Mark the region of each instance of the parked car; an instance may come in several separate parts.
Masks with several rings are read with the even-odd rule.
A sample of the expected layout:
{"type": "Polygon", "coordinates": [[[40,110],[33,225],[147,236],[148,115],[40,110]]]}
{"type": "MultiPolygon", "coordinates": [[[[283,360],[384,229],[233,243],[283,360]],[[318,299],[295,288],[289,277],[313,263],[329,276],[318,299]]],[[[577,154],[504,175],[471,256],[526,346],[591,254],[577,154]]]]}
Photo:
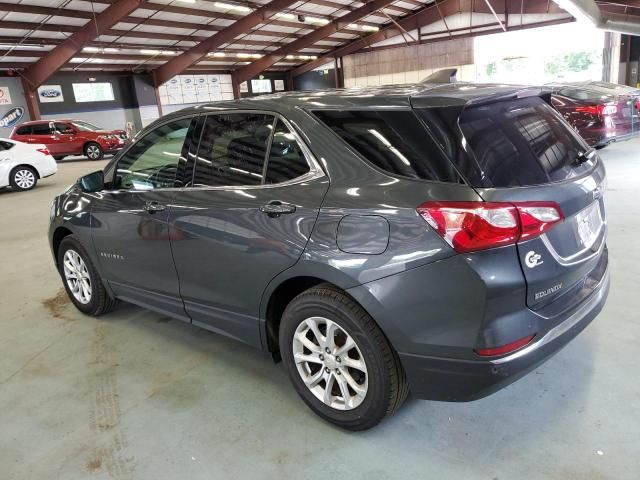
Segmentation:
{"type": "Polygon", "coordinates": [[[57,172],[57,165],[55,161],[48,150],[45,145],[30,145],[18,142],[8,139],[0,139],[0,187],[10,186],[14,189],[20,191],[29,190],[35,187],[39,179],[51,176],[57,172]]]}
{"type": "Polygon", "coordinates": [[[54,259],[70,299],[81,312],[96,316],[108,312],[119,298],[261,348],[282,359],[294,387],[307,405],[324,419],[348,429],[367,429],[397,409],[411,390],[415,398],[462,402],[486,396],[519,378],[555,353],[587,326],[603,307],[609,289],[604,202],[605,168],[596,153],[535,90],[518,87],[456,84],[436,85],[417,84],[404,87],[294,93],[221,103],[172,113],[149,126],[102,170],[87,175],[53,201],[49,237],[54,259]]]}
{"type": "Polygon", "coordinates": [[[127,136],[123,130],[105,130],[86,122],[74,120],[41,120],[25,122],[15,127],[11,135],[12,139],[26,143],[46,145],[56,160],[60,160],[67,156],[74,155],[83,155],[92,160],[99,160],[107,153],[115,153],[124,147],[127,136]]]}
{"type": "Polygon", "coordinates": [[[552,104],[592,147],[603,147],[612,142],[624,140],[629,138],[638,131],[637,99],[627,93],[617,93],[613,90],[596,85],[576,84],[553,85],[552,104]]]}

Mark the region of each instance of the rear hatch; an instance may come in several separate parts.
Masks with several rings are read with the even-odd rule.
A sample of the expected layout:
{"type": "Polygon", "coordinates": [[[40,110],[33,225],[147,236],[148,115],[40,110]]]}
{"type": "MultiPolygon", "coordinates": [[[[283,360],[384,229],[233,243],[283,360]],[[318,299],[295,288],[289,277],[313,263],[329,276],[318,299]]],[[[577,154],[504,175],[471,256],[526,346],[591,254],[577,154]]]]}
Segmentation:
{"type": "MultiPolygon", "coordinates": [[[[541,235],[517,243],[517,250],[521,267],[527,283],[527,305],[545,316],[552,316],[577,304],[600,282],[606,266],[606,219],[602,195],[605,188],[605,170],[599,158],[547,102],[547,98],[516,93],[508,97],[472,100],[453,114],[450,110],[448,123],[457,118],[460,148],[449,153],[461,174],[485,201],[521,204],[525,202],[546,202],[556,206],[563,218],[541,235]]],[[[415,109],[433,125],[434,109],[415,109]]]]}

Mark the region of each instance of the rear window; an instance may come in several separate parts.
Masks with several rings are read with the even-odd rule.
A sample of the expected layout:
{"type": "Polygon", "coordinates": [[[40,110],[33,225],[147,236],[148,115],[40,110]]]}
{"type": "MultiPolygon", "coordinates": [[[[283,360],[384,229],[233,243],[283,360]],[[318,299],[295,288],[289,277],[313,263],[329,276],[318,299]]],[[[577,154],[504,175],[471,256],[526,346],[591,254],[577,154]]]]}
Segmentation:
{"type": "Polygon", "coordinates": [[[368,110],[348,111],[319,110],[312,113],[329,127],[366,160],[383,170],[393,174],[416,179],[458,183],[460,179],[452,165],[432,139],[414,113],[409,110],[397,111],[380,111],[368,110]]]}
{"type": "Polygon", "coordinates": [[[600,91],[582,89],[572,88],[564,88],[560,90],[559,89],[558,94],[575,100],[591,101],[596,102],[604,102],[613,100],[613,97],[600,91]]]}
{"type": "Polygon", "coordinates": [[[462,112],[458,121],[470,154],[456,162],[461,172],[473,186],[492,187],[510,187],[535,185],[561,181],[572,177],[581,175],[592,168],[592,162],[577,162],[581,154],[590,149],[546,102],[537,97],[532,97],[467,107],[462,112]]]}

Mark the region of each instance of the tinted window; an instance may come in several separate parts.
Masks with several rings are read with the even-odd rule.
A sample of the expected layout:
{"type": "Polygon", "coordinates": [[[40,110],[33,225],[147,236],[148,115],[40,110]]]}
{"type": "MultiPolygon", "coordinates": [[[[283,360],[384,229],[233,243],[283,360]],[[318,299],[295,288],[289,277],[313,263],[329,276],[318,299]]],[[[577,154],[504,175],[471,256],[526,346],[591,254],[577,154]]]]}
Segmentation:
{"type": "Polygon", "coordinates": [[[55,122],[54,125],[55,130],[59,133],[64,134],[68,134],[75,133],[72,127],[68,124],[59,122],[55,122]]]}
{"type": "Polygon", "coordinates": [[[563,88],[558,93],[563,96],[576,100],[585,100],[597,102],[604,101],[609,101],[614,100],[612,96],[604,94],[604,93],[591,90],[572,88],[563,88]]]}
{"type": "Polygon", "coordinates": [[[22,126],[17,129],[16,132],[17,135],[29,135],[31,132],[31,126],[27,125],[28,126],[22,126]]]}
{"type": "Polygon", "coordinates": [[[36,135],[50,135],[51,133],[50,127],[48,123],[42,123],[38,124],[34,124],[30,126],[32,130],[31,134],[36,135]]]}
{"type": "Polygon", "coordinates": [[[194,185],[217,186],[235,186],[258,185],[262,183],[263,171],[268,141],[272,131],[274,118],[270,115],[237,113],[233,114],[210,115],[206,118],[196,161],[194,185]]]}
{"type": "Polygon", "coordinates": [[[574,133],[551,107],[538,97],[475,106],[464,109],[460,118],[460,125],[475,160],[460,166],[461,171],[474,186],[510,187],[540,184],[558,181],[581,174],[591,168],[590,162],[580,164],[575,160],[589,148],[574,133]]]}
{"type": "Polygon", "coordinates": [[[9,142],[4,141],[0,141],[0,151],[5,151],[10,149],[13,148],[14,144],[9,142]]]}
{"type": "Polygon", "coordinates": [[[365,159],[387,172],[412,178],[450,182],[458,182],[458,178],[452,166],[418,120],[412,111],[314,111],[315,115],[326,124],[353,148],[359,152],[365,159]]]}
{"type": "Polygon", "coordinates": [[[274,133],[268,160],[265,183],[270,184],[279,183],[294,179],[308,173],[310,169],[306,159],[298,143],[293,135],[282,121],[278,120],[274,133]]]}
{"type": "Polygon", "coordinates": [[[185,153],[183,149],[189,128],[192,119],[188,118],[174,121],[158,127],[145,135],[134,144],[118,162],[116,169],[116,188],[143,190],[174,187],[179,163],[184,161],[185,153]]]}

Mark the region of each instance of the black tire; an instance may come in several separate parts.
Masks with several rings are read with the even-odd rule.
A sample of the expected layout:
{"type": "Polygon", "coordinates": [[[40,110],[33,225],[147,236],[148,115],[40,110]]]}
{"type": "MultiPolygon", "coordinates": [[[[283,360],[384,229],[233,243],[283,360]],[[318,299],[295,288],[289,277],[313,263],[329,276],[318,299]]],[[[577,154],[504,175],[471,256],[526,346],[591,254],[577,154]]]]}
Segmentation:
{"type": "Polygon", "coordinates": [[[62,155],[57,155],[59,156],[54,156],[54,158],[56,161],[60,161],[62,160],[67,156],[62,155]]]}
{"type": "Polygon", "coordinates": [[[38,173],[32,167],[26,166],[17,166],[10,172],[9,179],[11,187],[15,190],[22,191],[32,190],[36,185],[38,180],[38,173]]]}
{"type": "Polygon", "coordinates": [[[365,430],[373,427],[400,407],[408,395],[408,384],[398,356],[379,327],[366,311],[344,292],[329,284],[322,284],[306,291],[295,297],[285,309],[281,322],[279,336],[280,353],[294,387],[305,403],[318,415],[329,422],[349,430],[365,430]],[[303,381],[294,360],[293,343],[296,330],[300,324],[311,317],[323,317],[332,321],[353,338],[366,364],[368,388],[361,404],[349,410],[341,410],[331,407],[315,396],[303,381]]]}
{"type": "Polygon", "coordinates": [[[104,155],[104,152],[102,148],[98,143],[94,142],[90,142],[85,145],[83,150],[85,155],[89,160],[96,161],[102,159],[104,155]]]}
{"type": "Polygon", "coordinates": [[[58,265],[58,269],[66,291],[70,299],[79,311],[85,314],[93,316],[99,316],[112,310],[115,305],[115,300],[109,296],[97,271],[86,251],[80,243],[72,234],[64,238],[60,244],[57,254],[58,265]],[[87,303],[83,303],[76,298],[72,291],[68,281],[66,279],[64,269],[64,258],[66,253],[71,250],[79,255],[86,266],[89,278],[91,289],[90,299],[87,303]]]}

